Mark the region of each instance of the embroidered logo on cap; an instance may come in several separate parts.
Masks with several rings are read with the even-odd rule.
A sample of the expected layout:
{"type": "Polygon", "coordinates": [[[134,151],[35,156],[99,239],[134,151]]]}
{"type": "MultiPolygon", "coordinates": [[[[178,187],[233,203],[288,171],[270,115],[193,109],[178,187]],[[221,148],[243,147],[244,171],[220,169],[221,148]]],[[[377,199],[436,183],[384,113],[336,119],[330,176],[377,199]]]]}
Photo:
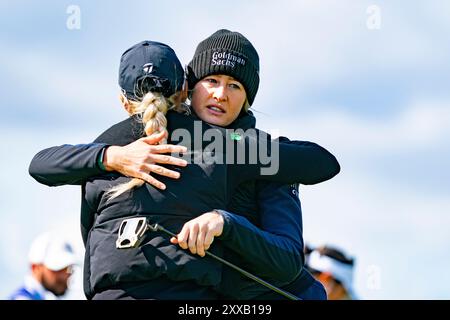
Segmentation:
{"type": "Polygon", "coordinates": [[[153,69],[153,65],[152,63],[148,63],[142,66],[144,67],[142,68],[144,72],[148,74],[152,73],[153,69]]]}

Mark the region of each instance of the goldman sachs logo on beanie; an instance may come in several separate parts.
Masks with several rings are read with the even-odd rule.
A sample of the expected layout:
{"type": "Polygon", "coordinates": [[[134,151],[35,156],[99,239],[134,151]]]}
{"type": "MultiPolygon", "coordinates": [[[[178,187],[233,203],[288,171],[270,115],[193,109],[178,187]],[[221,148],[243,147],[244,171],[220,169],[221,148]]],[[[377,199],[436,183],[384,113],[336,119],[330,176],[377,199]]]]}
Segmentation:
{"type": "Polygon", "coordinates": [[[246,64],[246,60],[242,57],[240,57],[229,52],[225,52],[215,51],[212,53],[211,64],[213,66],[221,66],[221,65],[233,68],[237,65],[245,66],[246,64]]]}

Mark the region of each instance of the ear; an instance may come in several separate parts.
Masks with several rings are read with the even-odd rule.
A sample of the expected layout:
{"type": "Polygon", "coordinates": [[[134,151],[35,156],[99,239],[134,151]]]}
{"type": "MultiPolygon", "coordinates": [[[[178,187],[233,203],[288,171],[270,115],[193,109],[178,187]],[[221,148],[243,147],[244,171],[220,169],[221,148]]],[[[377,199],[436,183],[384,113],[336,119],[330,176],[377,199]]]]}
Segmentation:
{"type": "Polygon", "coordinates": [[[31,263],[31,272],[34,277],[39,280],[41,279],[43,271],[42,271],[44,267],[42,264],[37,264],[31,263]]]}
{"type": "Polygon", "coordinates": [[[242,110],[246,113],[247,113],[251,106],[250,105],[247,98],[246,99],[243,106],[242,110]]]}
{"type": "Polygon", "coordinates": [[[129,102],[127,98],[121,93],[120,92],[119,99],[122,105],[127,112],[127,113],[131,115],[131,107],[129,102]]]}

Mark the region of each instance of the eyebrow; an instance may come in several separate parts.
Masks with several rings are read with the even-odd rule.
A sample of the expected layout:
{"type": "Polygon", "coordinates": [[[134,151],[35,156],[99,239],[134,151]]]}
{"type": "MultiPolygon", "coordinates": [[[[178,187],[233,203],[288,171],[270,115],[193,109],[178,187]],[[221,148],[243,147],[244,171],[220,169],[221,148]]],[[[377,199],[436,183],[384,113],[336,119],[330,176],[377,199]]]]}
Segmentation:
{"type": "Polygon", "coordinates": [[[217,76],[217,77],[221,75],[226,76],[228,76],[230,80],[236,81],[240,82],[240,81],[231,76],[223,74],[214,74],[209,76],[212,76],[210,77],[216,76],[217,76]]]}

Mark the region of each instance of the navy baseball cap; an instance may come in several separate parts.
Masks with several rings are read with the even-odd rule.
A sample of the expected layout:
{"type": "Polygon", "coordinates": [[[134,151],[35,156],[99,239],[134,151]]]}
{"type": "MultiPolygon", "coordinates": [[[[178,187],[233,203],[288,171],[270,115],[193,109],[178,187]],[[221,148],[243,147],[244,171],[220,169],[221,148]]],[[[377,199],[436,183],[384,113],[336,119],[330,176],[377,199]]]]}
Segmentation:
{"type": "Polygon", "coordinates": [[[158,92],[162,93],[165,97],[169,97],[182,89],[185,77],[183,68],[173,49],[167,45],[162,43],[151,41],[143,41],[128,49],[123,53],[120,61],[119,74],[119,85],[128,99],[139,101],[148,91],[158,92]]]}

